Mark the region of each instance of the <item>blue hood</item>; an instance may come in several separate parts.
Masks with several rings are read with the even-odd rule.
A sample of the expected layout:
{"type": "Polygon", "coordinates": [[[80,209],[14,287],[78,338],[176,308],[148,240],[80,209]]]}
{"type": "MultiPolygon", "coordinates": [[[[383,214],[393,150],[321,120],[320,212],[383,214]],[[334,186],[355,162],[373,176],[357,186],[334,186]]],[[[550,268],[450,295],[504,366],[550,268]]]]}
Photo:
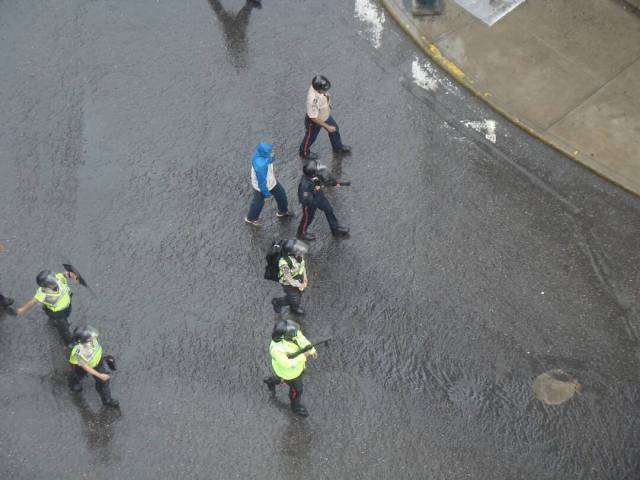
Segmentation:
{"type": "Polygon", "coordinates": [[[254,157],[257,156],[263,157],[270,158],[273,148],[272,149],[272,144],[264,142],[261,142],[258,146],[255,153],[254,152],[254,157]]]}

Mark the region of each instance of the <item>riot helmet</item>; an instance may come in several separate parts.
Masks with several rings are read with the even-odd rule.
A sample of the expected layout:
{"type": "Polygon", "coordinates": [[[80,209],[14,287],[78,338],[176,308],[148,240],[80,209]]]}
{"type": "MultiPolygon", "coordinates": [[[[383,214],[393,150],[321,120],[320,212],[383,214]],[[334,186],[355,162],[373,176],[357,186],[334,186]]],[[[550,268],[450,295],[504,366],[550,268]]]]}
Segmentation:
{"type": "Polygon", "coordinates": [[[275,323],[272,333],[272,340],[278,342],[283,339],[292,340],[296,336],[298,332],[298,328],[296,324],[289,320],[281,320],[275,323]]]}
{"type": "Polygon", "coordinates": [[[309,249],[308,245],[302,241],[295,239],[288,239],[284,244],[283,248],[284,252],[289,255],[293,255],[297,257],[301,257],[303,255],[308,253],[309,249]]]}
{"type": "Polygon", "coordinates": [[[98,338],[98,332],[95,328],[85,325],[74,328],[74,337],[78,343],[86,343],[90,341],[94,338],[98,338]]]}
{"type": "Polygon", "coordinates": [[[331,84],[329,80],[325,76],[321,75],[316,75],[312,80],[312,85],[313,89],[320,93],[326,92],[331,88],[331,84]]]}
{"type": "Polygon", "coordinates": [[[45,288],[58,289],[58,283],[56,280],[55,275],[52,271],[48,270],[43,270],[38,274],[36,278],[36,282],[40,287],[45,288]]]}
{"type": "Polygon", "coordinates": [[[319,170],[318,165],[318,163],[314,160],[312,160],[308,162],[303,166],[303,173],[308,177],[313,177],[317,175],[319,170]]]}

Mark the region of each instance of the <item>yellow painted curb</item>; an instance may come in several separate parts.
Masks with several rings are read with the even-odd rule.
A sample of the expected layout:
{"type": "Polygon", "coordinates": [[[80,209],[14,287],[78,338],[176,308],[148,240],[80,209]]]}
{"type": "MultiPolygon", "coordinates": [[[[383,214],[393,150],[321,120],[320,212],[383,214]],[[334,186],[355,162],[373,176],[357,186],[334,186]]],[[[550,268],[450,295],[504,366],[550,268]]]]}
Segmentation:
{"type": "Polygon", "coordinates": [[[505,110],[492,101],[493,95],[489,92],[483,92],[474,87],[473,82],[460,68],[443,55],[437,45],[428,41],[426,37],[422,36],[415,25],[402,7],[397,5],[397,0],[381,0],[382,4],[391,16],[411,39],[436,63],[448,74],[456,80],[469,91],[482,100],[495,111],[526,132],[599,176],[615,184],[630,193],[640,197],[640,185],[631,182],[626,178],[615,172],[611,171],[604,166],[595,162],[587,155],[583,155],[574,147],[564,145],[532,127],[525,122],[505,110]]]}

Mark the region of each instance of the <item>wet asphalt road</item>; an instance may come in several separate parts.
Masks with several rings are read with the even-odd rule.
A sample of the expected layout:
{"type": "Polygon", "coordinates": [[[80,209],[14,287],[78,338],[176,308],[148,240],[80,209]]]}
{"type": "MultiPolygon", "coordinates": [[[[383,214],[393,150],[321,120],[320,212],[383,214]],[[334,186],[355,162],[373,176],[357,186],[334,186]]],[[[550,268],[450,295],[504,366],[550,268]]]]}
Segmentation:
{"type": "Polygon", "coordinates": [[[36,308],[24,318],[0,317],[0,477],[13,479],[146,478],[555,479],[638,479],[640,474],[639,202],[508,124],[433,68],[374,2],[265,1],[262,9],[244,8],[241,0],[34,1],[0,1],[0,196],[1,290],[23,303],[34,293],[36,273],[71,258],[93,284],[96,296],[76,286],[72,321],[97,326],[104,345],[120,362],[111,390],[122,406],[121,414],[103,409],[89,379],[80,398],[67,390],[65,352],[55,332],[36,308]],[[336,341],[309,364],[304,391],[310,418],[294,418],[287,408],[284,388],[273,401],[260,380],[269,373],[268,343],[274,315],[268,300],[281,292],[275,283],[262,280],[265,250],[273,239],[294,234],[297,222],[278,222],[273,204],[262,211],[263,229],[255,230],[242,223],[250,199],[249,172],[251,150],[264,138],[284,150],[275,169],[295,208],[304,100],[308,83],[317,71],[332,79],[335,116],[355,154],[345,159],[333,158],[326,134],[321,133],[315,148],[324,162],[354,185],[329,194],[340,220],[353,229],[350,240],[332,240],[323,216],[312,227],[318,236],[308,260],[310,279],[303,329],[311,339],[332,335],[336,341]],[[544,406],[530,388],[537,374],[559,368],[578,379],[583,391],[561,406],[544,406]],[[464,122],[497,121],[495,144],[464,122]]]}

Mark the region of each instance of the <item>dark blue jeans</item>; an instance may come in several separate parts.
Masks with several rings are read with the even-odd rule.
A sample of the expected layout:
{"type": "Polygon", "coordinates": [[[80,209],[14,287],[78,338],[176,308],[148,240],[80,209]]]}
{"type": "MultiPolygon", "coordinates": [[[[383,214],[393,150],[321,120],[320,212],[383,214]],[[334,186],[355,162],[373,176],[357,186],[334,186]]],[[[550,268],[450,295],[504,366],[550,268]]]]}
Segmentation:
{"type": "MultiPolygon", "coordinates": [[[[307,157],[311,146],[315,141],[319,132],[322,128],[311,120],[308,116],[305,116],[305,135],[299,149],[300,156],[307,157]]],[[[324,122],[337,128],[334,133],[328,133],[333,150],[340,150],[342,147],[342,143],[338,125],[331,116],[324,122]]]]}
{"type": "MultiPolygon", "coordinates": [[[[253,197],[251,202],[247,219],[251,221],[256,221],[259,217],[264,205],[264,196],[261,192],[254,189],[253,192],[253,197]]],[[[288,203],[285,190],[278,182],[270,192],[276,200],[279,213],[286,213],[288,210],[288,203]]]]}

